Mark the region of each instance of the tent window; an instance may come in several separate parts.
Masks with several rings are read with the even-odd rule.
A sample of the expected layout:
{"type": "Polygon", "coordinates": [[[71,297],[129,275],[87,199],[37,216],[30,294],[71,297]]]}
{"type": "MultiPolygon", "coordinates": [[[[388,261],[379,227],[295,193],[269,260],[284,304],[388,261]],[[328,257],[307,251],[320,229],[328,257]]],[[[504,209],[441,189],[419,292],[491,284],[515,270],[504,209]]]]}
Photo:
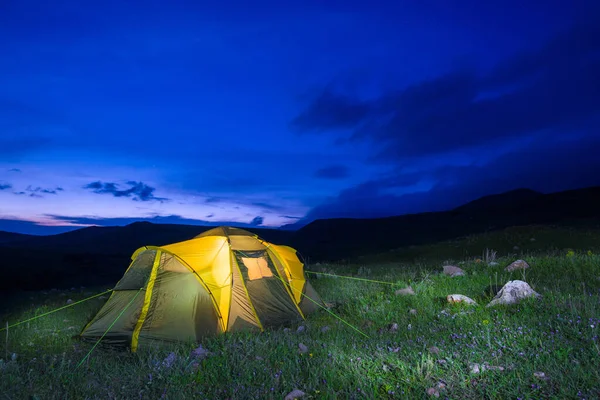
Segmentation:
{"type": "Polygon", "coordinates": [[[273,275],[268,265],[267,260],[263,257],[255,258],[245,257],[241,257],[241,260],[248,270],[248,280],[254,280],[259,279],[267,277],[272,277],[273,275]]]}

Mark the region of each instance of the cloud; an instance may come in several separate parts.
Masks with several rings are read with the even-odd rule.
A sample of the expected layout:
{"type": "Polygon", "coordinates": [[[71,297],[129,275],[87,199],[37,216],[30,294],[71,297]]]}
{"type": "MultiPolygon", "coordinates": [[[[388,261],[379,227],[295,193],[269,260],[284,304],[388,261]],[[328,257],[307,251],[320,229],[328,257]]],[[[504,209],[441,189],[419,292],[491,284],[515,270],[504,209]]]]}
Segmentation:
{"type": "Polygon", "coordinates": [[[372,113],[373,109],[373,105],[368,102],[362,102],[347,96],[333,93],[332,88],[326,88],[313,102],[309,107],[291,121],[291,127],[301,132],[310,131],[319,131],[331,129],[336,129],[351,128],[357,125],[372,113]]]}
{"type": "MultiPolygon", "coordinates": [[[[397,170],[394,175],[368,181],[342,191],[337,197],[311,210],[303,222],[309,222],[315,219],[335,217],[351,217],[372,218],[431,211],[441,211],[453,208],[479,197],[493,193],[500,193],[523,187],[546,193],[590,186],[600,185],[600,178],[595,171],[600,170],[600,160],[597,156],[600,145],[600,135],[591,136],[573,135],[572,138],[556,137],[550,140],[542,135],[529,146],[516,151],[504,154],[486,164],[454,167],[441,166],[425,174],[411,173],[407,174],[397,170]],[[431,184],[419,189],[418,184],[427,179],[431,184]]],[[[599,124],[589,129],[600,128],[599,124]]]]}
{"type": "Polygon", "coordinates": [[[7,171],[9,172],[18,173],[22,172],[22,170],[17,168],[12,168],[7,171]]]}
{"type": "Polygon", "coordinates": [[[59,187],[53,188],[55,189],[50,189],[38,187],[32,187],[31,185],[26,188],[26,191],[31,193],[32,197],[33,195],[46,194],[51,194],[55,195],[59,192],[64,190],[63,188],[59,187]]]}
{"type": "Polygon", "coordinates": [[[343,179],[349,177],[349,169],[342,165],[333,165],[319,169],[315,173],[315,177],[325,179],[343,179]]]}
{"type": "Polygon", "coordinates": [[[84,189],[88,189],[98,194],[110,194],[116,197],[126,197],[131,198],[136,201],[157,201],[162,202],[167,201],[169,199],[157,197],[154,194],[155,188],[149,186],[141,182],[129,181],[126,184],[130,186],[128,189],[120,190],[118,183],[95,181],[84,186],[84,189]]]}
{"type": "Polygon", "coordinates": [[[250,223],[251,226],[259,226],[263,224],[264,220],[264,218],[260,216],[258,216],[254,218],[250,223]]]}
{"type": "Polygon", "coordinates": [[[40,187],[34,187],[30,185],[23,191],[14,192],[15,195],[28,195],[35,198],[43,198],[45,194],[57,195],[59,191],[60,192],[64,191],[64,189],[60,187],[57,187],[53,189],[44,188],[40,187]]]}
{"type": "Polygon", "coordinates": [[[571,127],[579,121],[594,116],[600,109],[600,31],[600,17],[592,21],[586,21],[559,35],[539,49],[517,55],[499,64],[490,74],[482,75],[468,69],[455,71],[383,96],[367,103],[363,100],[330,95],[319,97],[292,121],[293,126],[305,132],[319,132],[336,129],[353,128],[352,140],[370,140],[381,148],[374,159],[390,160],[397,162],[415,157],[442,154],[467,148],[487,145],[533,132],[571,127]]]}
{"type": "Polygon", "coordinates": [[[12,185],[7,183],[0,183],[0,191],[7,190],[12,188],[12,185]]]}

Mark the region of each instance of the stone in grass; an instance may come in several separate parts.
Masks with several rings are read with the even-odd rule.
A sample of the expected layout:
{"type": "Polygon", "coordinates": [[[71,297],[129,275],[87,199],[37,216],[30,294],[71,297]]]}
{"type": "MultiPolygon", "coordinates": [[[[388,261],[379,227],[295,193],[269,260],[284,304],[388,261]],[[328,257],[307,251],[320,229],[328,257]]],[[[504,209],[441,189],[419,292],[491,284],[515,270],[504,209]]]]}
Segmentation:
{"type": "Polygon", "coordinates": [[[436,388],[432,387],[430,388],[428,388],[426,392],[428,396],[439,397],[440,395],[439,391],[436,388]]]}
{"type": "Polygon", "coordinates": [[[450,265],[446,265],[444,266],[443,267],[443,273],[451,277],[459,276],[463,276],[465,275],[465,271],[460,268],[456,266],[450,265]]]}
{"type": "Polygon", "coordinates": [[[505,268],[505,271],[510,272],[517,270],[522,270],[526,269],[530,267],[528,263],[525,261],[520,259],[513,262],[505,268]]]}
{"type": "Polygon", "coordinates": [[[432,354],[436,354],[436,355],[440,353],[440,349],[439,348],[435,346],[432,346],[428,348],[428,351],[432,354]]]}
{"type": "Polygon", "coordinates": [[[417,315],[417,310],[415,309],[411,309],[407,312],[411,315],[417,315]]]}
{"type": "Polygon", "coordinates": [[[399,327],[397,323],[393,323],[388,325],[388,331],[391,332],[397,332],[399,327]]]}
{"type": "Polygon", "coordinates": [[[469,366],[470,370],[470,373],[474,374],[478,374],[483,371],[481,367],[480,364],[475,363],[471,363],[469,366]]]}
{"type": "Polygon", "coordinates": [[[476,305],[477,303],[472,299],[466,296],[459,294],[453,294],[447,296],[447,302],[452,304],[456,303],[460,303],[468,305],[476,305]]]}
{"type": "Polygon", "coordinates": [[[538,372],[534,372],[534,377],[535,377],[541,380],[549,380],[550,378],[546,376],[547,375],[543,372],[539,371],[538,372]]]}
{"type": "Polygon", "coordinates": [[[307,353],[308,351],[308,347],[302,343],[299,343],[298,348],[299,346],[299,353],[302,354],[307,353]]]}
{"type": "Polygon", "coordinates": [[[511,304],[515,304],[526,298],[532,297],[537,298],[541,297],[541,295],[533,290],[526,282],[519,280],[514,280],[506,283],[503,287],[487,306],[489,307],[501,304],[507,305],[511,304]]]}
{"type": "Polygon", "coordinates": [[[401,289],[395,291],[395,295],[414,295],[416,294],[414,290],[413,290],[411,286],[408,286],[408,287],[401,289]]]}
{"type": "Polygon", "coordinates": [[[294,389],[293,391],[289,393],[285,396],[284,400],[292,400],[296,399],[301,398],[306,394],[304,392],[298,389],[294,389]]]}

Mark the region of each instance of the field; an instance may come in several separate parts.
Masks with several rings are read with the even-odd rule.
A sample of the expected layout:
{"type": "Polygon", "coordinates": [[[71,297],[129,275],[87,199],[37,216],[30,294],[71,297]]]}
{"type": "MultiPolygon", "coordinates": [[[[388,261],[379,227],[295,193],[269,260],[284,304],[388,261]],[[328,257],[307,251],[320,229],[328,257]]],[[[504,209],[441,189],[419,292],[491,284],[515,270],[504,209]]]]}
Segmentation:
{"type": "MultiPolygon", "coordinates": [[[[203,341],[202,350],[192,354],[199,344],[184,344],[133,353],[98,346],[90,353],[93,345],[73,339],[104,302],[102,296],[0,332],[0,399],[186,399],[282,399],[295,389],[304,392],[304,399],[437,398],[464,399],[591,399],[600,397],[600,254],[600,231],[529,227],[510,229],[427,246],[404,248],[346,263],[309,265],[311,271],[382,281],[389,284],[311,275],[314,286],[331,308],[311,315],[304,323],[256,334],[229,334],[203,341]],[[528,282],[542,297],[510,306],[486,307],[495,289],[516,278],[528,282]],[[477,306],[446,303],[446,295],[462,294],[477,300],[477,306]],[[504,272],[505,266],[516,259],[525,259],[532,267],[524,271],[504,272]],[[444,264],[458,265],[466,271],[466,276],[450,277],[441,273],[444,264]],[[395,291],[411,285],[415,295],[397,295],[395,291]]],[[[108,287],[88,287],[63,291],[25,292],[0,320],[4,324],[18,322],[101,292],[108,287]]]]}

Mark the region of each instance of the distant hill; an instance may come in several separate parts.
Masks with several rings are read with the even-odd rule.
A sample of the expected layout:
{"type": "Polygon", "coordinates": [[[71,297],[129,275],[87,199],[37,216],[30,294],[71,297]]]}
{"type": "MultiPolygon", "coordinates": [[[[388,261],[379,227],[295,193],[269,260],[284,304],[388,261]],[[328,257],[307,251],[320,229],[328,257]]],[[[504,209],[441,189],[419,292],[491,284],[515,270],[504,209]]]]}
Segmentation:
{"type": "Polygon", "coordinates": [[[516,209],[521,208],[539,199],[539,198],[545,194],[528,189],[522,188],[503,193],[485,196],[454,209],[454,211],[465,212],[488,212],[500,210],[516,209]]]}
{"type": "Polygon", "coordinates": [[[0,231],[0,244],[3,244],[25,240],[34,236],[30,235],[17,233],[0,231]]]}
{"type": "MultiPolygon", "coordinates": [[[[383,252],[405,246],[430,243],[512,226],[539,224],[600,224],[600,187],[546,194],[524,189],[483,197],[449,211],[415,214],[373,219],[334,219],[316,220],[297,230],[253,228],[247,229],[271,242],[292,245],[309,261],[334,261],[383,252]]],[[[91,227],[49,236],[34,236],[0,232],[0,290],[14,288],[42,288],[103,283],[111,284],[120,278],[128,265],[133,251],[144,245],[164,245],[192,238],[213,227],[137,222],[123,227],[91,227]]]]}
{"type": "Polygon", "coordinates": [[[405,215],[393,217],[373,219],[330,219],[314,221],[297,231],[292,240],[294,245],[313,260],[333,260],[346,259],[410,245],[424,244],[507,227],[537,224],[597,224],[600,220],[600,187],[587,188],[547,194],[521,189],[498,195],[484,197],[449,211],[405,215]]]}

